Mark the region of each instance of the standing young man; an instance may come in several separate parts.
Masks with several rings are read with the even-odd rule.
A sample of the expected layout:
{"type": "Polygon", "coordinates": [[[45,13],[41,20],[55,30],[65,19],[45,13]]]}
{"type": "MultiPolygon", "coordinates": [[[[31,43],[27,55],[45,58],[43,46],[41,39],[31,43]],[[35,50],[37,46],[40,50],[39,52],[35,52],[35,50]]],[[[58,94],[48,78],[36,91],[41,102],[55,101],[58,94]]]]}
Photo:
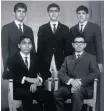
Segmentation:
{"type": "MultiPolygon", "coordinates": [[[[15,3],[14,10],[14,18],[15,18],[13,22],[10,23],[5,25],[2,28],[1,38],[2,52],[3,62],[4,66],[6,62],[8,58],[8,57],[12,56],[16,53],[18,49],[17,45],[21,35],[25,35],[31,37],[33,42],[34,40],[33,32],[32,29],[28,26],[23,23],[23,22],[25,18],[27,10],[27,8],[26,4],[22,3],[17,3],[16,5],[15,3]]],[[[35,52],[35,45],[33,45],[33,52],[35,52]]]]}
{"type": "Polygon", "coordinates": [[[79,6],[76,10],[77,16],[79,23],[71,28],[70,31],[70,35],[73,40],[74,38],[75,37],[80,34],[82,34],[82,36],[84,36],[87,42],[87,47],[86,45],[85,51],[92,54],[96,56],[98,65],[101,72],[103,68],[102,66],[103,62],[103,57],[102,42],[102,37],[100,27],[96,24],[88,21],[89,15],[88,8],[85,6],[79,6]]]}
{"type": "Polygon", "coordinates": [[[60,11],[60,7],[57,4],[53,3],[51,4],[47,7],[47,10],[50,20],[49,22],[39,27],[38,36],[38,46],[37,53],[40,60],[41,69],[44,74],[46,73],[50,73],[51,72],[53,77],[57,77],[57,73],[60,68],[61,64],[62,64],[64,59],[66,55],[71,54],[72,50],[71,46],[69,45],[72,45],[67,43],[69,38],[69,28],[65,25],[59,22],[60,11]]]}
{"type": "MultiPolygon", "coordinates": [[[[2,51],[3,65],[5,66],[7,59],[11,56],[15,55],[16,52],[17,54],[18,48],[18,41],[20,40],[20,36],[23,35],[25,35],[31,38],[33,42],[33,49],[32,49],[33,51],[31,52],[35,52],[34,37],[32,29],[28,26],[23,23],[24,20],[26,16],[27,8],[26,4],[22,3],[17,3],[16,5],[15,3],[14,10],[14,21],[10,23],[5,25],[2,27],[1,38],[1,45],[2,51]]],[[[9,111],[11,108],[11,98],[9,95],[9,111]]],[[[16,100],[16,104],[18,108],[20,106],[20,102],[19,101],[17,102],[16,100]]],[[[3,94],[2,92],[2,97],[5,96],[4,92],[3,94]]]]}

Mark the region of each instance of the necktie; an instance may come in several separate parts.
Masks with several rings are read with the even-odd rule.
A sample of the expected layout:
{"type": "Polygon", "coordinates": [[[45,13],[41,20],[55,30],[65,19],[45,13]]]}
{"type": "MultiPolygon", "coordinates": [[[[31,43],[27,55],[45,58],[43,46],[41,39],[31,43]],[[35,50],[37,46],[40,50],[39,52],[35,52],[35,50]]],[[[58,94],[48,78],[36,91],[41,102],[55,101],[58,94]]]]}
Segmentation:
{"type": "Polygon", "coordinates": [[[82,33],[83,31],[83,24],[81,24],[80,32],[82,33]]]}
{"type": "Polygon", "coordinates": [[[80,54],[77,54],[77,59],[81,58],[80,57],[80,54]]]}
{"type": "Polygon", "coordinates": [[[28,64],[27,57],[25,57],[25,64],[27,67],[28,69],[28,64]]]}
{"type": "Polygon", "coordinates": [[[55,35],[56,29],[56,24],[53,24],[53,32],[55,35]]]}
{"type": "Polygon", "coordinates": [[[21,24],[19,24],[19,30],[22,32],[21,24]]]}

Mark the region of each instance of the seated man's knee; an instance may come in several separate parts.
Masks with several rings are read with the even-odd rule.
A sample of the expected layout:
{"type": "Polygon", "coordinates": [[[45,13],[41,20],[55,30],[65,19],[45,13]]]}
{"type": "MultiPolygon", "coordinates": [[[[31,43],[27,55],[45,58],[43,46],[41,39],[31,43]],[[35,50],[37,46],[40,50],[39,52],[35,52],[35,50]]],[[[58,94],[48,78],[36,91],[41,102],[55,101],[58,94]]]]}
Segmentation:
{"type": "Polygon", "coordinates": [[[83,96],[79,90],[74,93],[72,93],[72,98],[77,99],[83,99],[83,96]]]}

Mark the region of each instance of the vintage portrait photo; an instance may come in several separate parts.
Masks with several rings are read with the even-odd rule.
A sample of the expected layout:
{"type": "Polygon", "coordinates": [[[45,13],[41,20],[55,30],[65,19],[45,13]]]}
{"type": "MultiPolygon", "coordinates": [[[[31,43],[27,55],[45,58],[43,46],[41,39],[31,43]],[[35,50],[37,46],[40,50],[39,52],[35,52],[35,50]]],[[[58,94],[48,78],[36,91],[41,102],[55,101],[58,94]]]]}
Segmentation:
{"type": "Polygon", "coordinates": [[[87,0],[77,1],[61,1],[57,0],[49,1],[32,0],[32,1],[17,0],[9,1],[1,0],[1,111],[104,111],[104,1],[91,1],[87,0]]]}

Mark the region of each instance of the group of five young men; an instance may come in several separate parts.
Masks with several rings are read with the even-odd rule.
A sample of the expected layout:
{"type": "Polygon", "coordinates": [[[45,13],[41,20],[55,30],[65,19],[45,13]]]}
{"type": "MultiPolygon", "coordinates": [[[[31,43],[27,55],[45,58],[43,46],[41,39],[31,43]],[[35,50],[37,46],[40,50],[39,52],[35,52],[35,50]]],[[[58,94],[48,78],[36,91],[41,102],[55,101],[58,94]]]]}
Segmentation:
{"type": "Polygon", "coordinates": [[[79,6],[76,11],[79,23],[70,29],[65,25],[59,22],[60,8],[57,4],[53,3],[46,8],[50,18],[50,22],[43,25],[39,27],[38,36],[38,42],[37,55],[35,49],[33,32],[31,28],[23,24],[23,21],[26,15],[27,8],[26,4],[22,3],[17,3],[14,7],[15,19],[13,22],[3,26],[2,31],[2,51],[3,59],[5,67],[3,75],[3,79],[13,79],[14,99],[22,100],[23,107],[23,111],[28,111],[32,108],[34,110],[32,103],[33,99],[37,100],[38,103],[44,104],[44,111],[64,111],[64,102],[69,96],[72,100],[73,107],[72,111],[81,111],[83,103],[84,98],[92,97],[92,83],[94,79],[99,77],[99,74],[102,69],[102,43],[101,32],[99,27],[97,24],[89,22],[88,19],[89,14],[88,13],[88,8],[85,6],[79,6]],[[51,76],[55,77],[59,77],[60,83],[60,88],[52,94],[52,92],[45,90],[43,84],[45,80],[51,76]]]}

